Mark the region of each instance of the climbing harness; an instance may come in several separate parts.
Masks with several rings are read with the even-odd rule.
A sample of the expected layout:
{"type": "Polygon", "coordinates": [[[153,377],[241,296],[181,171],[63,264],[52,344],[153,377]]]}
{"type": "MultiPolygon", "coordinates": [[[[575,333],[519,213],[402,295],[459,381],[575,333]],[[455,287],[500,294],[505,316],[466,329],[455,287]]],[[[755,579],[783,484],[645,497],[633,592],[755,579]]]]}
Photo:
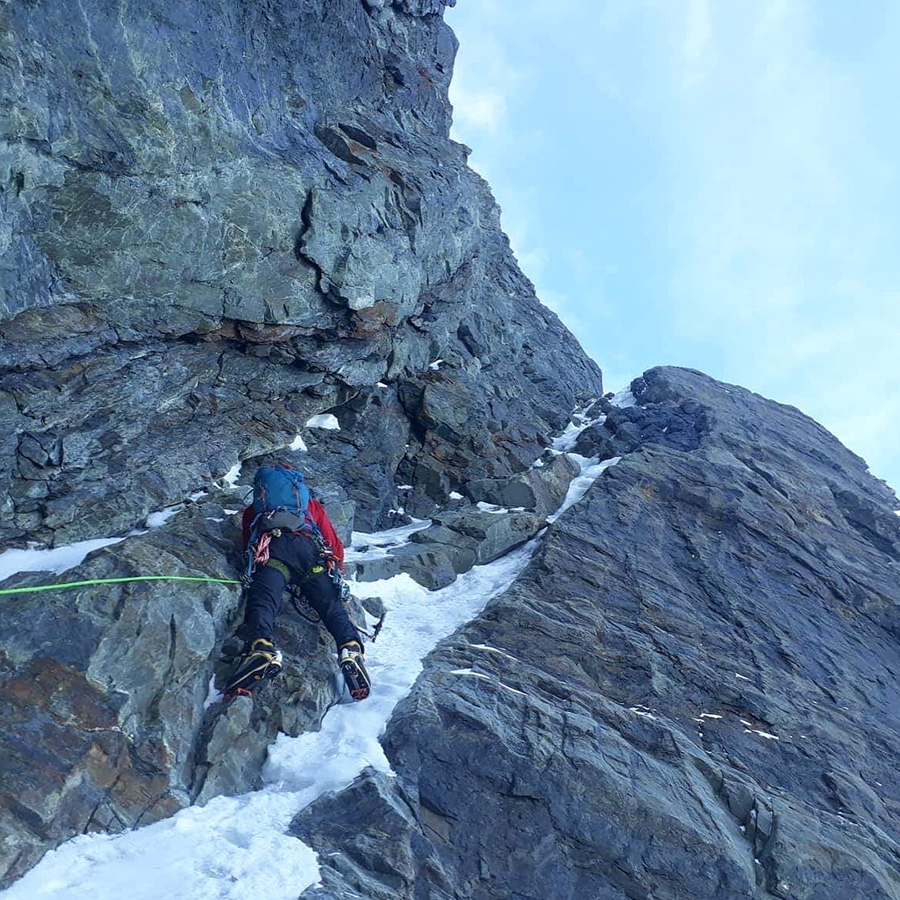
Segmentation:
{"type": "Polygon", "coordinates": [[[0,595],[7,595],[65,589],[104,584],[162,581],[173,581],[228,584],[242,584],[241,580],[194,576],[150,575],[152,576],[142,576],[96,579],[29,587],[0,589],[0,595]]]}
{"type": "MultiPolygon", "coordinates": [[[[286,564],[270,556],[271,539],[279,537],[283,534],[297,534],[298,532],[285,529],[274,529],[260,534],[256,541],[248,547],[248,555],[251,561],[247,571],[241,578],[241,582],[247,587],[250,582],[250,574],[258,566],[267,566],[280,572],[285,579],[289,596],[296,612],[299,616],[312,624],[317,625],[321,623],[321,617],[301,600],[302,586],[308,581],[327,571],[330,578],[339,590],[342,602],[346,603],[350,597],[349,585],[345,581],[333,549],[318,530],[313,533],[303,531],[298,533],[313,540],[319,551],[321,562],[313,565],[304,577],[297,581],[292,581],[293,574],[286,564]]],[[[373,627],[371,632],[361,627],[350,617],[350,621],[359,633],[364,635],[374,642],[383,627],[385,612],[373,627]]]]}
{"type": "Polygon", "coordinates": [[[311,538],[324,556],[323,547],[328,548],[328,552],[333,556],[333,552],[324,540],[317,525],[311,519],[299,528],[277,527],[261,530],[260,521],[268,514],[260,513],[252,522],[250,528],[250,535],[246,550],[247,560],[247,566],[244,575],[248,581],[257,565],[264,565],[269,561],[271,540],[283,535],[298,534],[311,538]]]}

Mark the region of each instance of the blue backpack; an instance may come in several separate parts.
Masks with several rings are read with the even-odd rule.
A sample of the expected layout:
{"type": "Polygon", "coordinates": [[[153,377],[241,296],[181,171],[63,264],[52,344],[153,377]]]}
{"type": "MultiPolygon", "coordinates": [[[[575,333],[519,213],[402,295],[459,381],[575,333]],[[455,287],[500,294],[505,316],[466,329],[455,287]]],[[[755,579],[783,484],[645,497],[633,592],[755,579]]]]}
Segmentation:
{"type": "Polygon", "coordinates": [[[254,475],[252,508],[254,512],[247,549],[248,562],[247,576],[251,575],[256,563],[268,558],[268,541],[259,540],[267,533],[278,530],[292,532],[301,531],[315,538],[321,532],[307,511],[311,493],[307,486],[302,472],[287,466],[260,467],[254,475]]]}
{"type": "Polygon", "coordinates": [[[252,529],[257,532],[273,530],[277,528],[289,531],[303,530],[305,526],[315,525],[308,518],[307,512],[309,500],[311,495],[301,471],[285,466],[273,466],[259,468],[254,476],[253,491],[253,507],[255,515],[252,529]]]}

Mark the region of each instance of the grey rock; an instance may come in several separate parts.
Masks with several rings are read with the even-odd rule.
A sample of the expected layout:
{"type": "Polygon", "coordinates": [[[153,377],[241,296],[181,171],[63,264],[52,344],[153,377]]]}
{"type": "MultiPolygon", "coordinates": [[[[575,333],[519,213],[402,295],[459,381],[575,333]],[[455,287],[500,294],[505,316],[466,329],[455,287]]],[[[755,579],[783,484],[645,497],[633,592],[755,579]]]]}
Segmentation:
{"type": "MultiPolygon", "coordinates": [[[[543,517],[527,512],[474,512],[470,510],[443,513],[432,518],[435,524],[474,541],[475,562],[480,565],[491,562],[533,537],[545,524],[543,517]]],[[[425,532],[417,532],[411,539],[420,541],[424,540],[425,532]]]]}
{"type": "Polygon", "coordinates": [[[303,893],[303,898],[354,897],[384,900],[411,896],[409,891],[415,875],[416,825],[413,802],[398,789],[393,778],[368,770],[344,792],[341,800],[328,796],[311,805],[291,823],[290,833],[306,842],[316,850],[342,846],[347,850],[331,856],[322,871],[322,884],[303,893]]]}
{"type": "Polygon", "coordinates": [[[374,387],[363,391],[342,406],[332,410],[340,424],[340,431],[307,428],[301,432],[309,452],[297,456],[296,463],[307,470],[316,485],[326,482],[335,485],[343,485],[349,499],[353,501],[354,527],[359,531],[373,531],[393,524],[392,519],[399,505],[394,476],[397,466],[405,453],[411,427],[392,389],[387,387],[374,387]]]}
{"type": "Polygon", "coordinates": [[[454,570],[458,574],[468,571],[477,562],[479,542],[477,537],[468,535],[438,523],[411,535],[411,541],[416,544],[426,544],[440,547],[450,560],[454,570]]]}
{"type": "Polygon", "coordinates": [[[687,399],[676,406],[665,404],[628,407],[624,408],[610,407],[603,422],[591,425],[580,434],[575,444],[575,451],[587,457],[597,456],[601,461],[632,452],[645,444],[657,444],[689,452],[698,448],[703,437],[709,430],[706,409],[695,400],[687,399]]]}
{"type": "Polygon", "coordinates": [[[0,173],[2,214],[0,288],[0,432],[62,447],[57,463],[36,465],[26,452],[2,455],[0,482],[9,490],[0,538],[21,544],[32,538],[49,543],[126,532],[150,510],[179,501],[243,460],[287,448],[313,413],[336,410],[373,435],[382,411],[365,399],[377,380],[387,379],[398,394],[423,388],[424,408],[403,406],[392,430],[413,427],[416,435],[361,472],[357,510],[366,527],[383,524],[395,502],[385,485],[408,476],[423,462],[446,490],[417,485],[411,505],[421,515],[444,502],[466,466],[488,477],[526,468],[582,390],[600,392],[600,374],[516,269],[486,184],[465,166],[465,150],[447,139],[451,111],[446,95],[456,44],[435,2],[368,5],[353,0],[234,9],[222,0],[200,0],[176,11],[156,1],[136,8],[67,2],[4,8],[0,173]],[[465,396],[471,415],[464,422],[452,401],[465,396]],[[455,361],[439,374],[427,368],[438,357],[455,361]]]}
{"type": "Polygon", "coordinates": [[[251,725],[254,702],[250,697],[238,697],[224,708],[211,724],[205,743],[205,752],[208,762],[202,777],[202,788],[196,793],[195,802],[202,805],[214,796],[239,793],[249,786],[256,786],[259,773],[265,760],[268,743],[272,739],[266,734],[261,735],[251,725]]]}
{"type": "Polygon", "coordinates": [[[401,572],[406,572],[419,583],[433,591],[452,583],[458,574],[468,571],[474,565],[490,562],[534,536],[544,523],[543,518],[529,513],[487,513],[477,511],[470,507],[454,512],[447,512],[435,517],[432,525],[411,535],[409,544],[391,550],[386,554],[356,561],[355,577],[361,581],[373,581],[391,577],[401,572]]]}
{"type": "Polygon", "coordinates": [[[320,289],[326,294],[346,303],[351,310],[365,310],[381,302],[393,305],[401,316],[415,312],[425,276],[415,256],[399,210],[388,210],[383,199],[391,196],[390,183],[384,176],[366,186],[366,193],[361,194],[359,185],[348,186],[342,198],[335,190],[323,191],[314,188],[310,193],[306,209],[307,227],[301,240],[301,251],[321,272],[320,289]]]}
{"type": "Polygon", "coordinates": [[[373,597],[357,598],[360,605],[364,611],[374,618],[378,619],[385,615],[386,611],[386,607],[384,601],[378,596],[373,597]]]}
{"type": "Polygon", "coordinates": [[[487,479],[466,484],[467,495],[475,502],[484,502],[506,508],[522,508],[534,511],[544,517],[557,511],[566,495],[569,485],[580,469],[566,454],[550,455],[546,463],[539,467],[528,469],[525,473],[504,479],[487,479]]]}
{"type": "Polygon", "coordinates": [[[431,590],[440,589],[455,581],[456,573],[448,555],[439,549],[409,545],[392,550],[389,555],[356,563],[356,579],[363,582],[381,580],[402,573],[407,573],[418,583],[431,590]]]}
{"type": "Polygon", "coordinates": [[[389,578],[402,572],[409,574],[415,581],[431,590],[437,590],[453,582],[458,574],[466,572],[475,565],[490,562],[533,537],[545,523],[543,518],[530,513],[482,512],[472,507],[465,507],[456,511],[448,511],[434,518],[433,524],[410,535],[410,543],[357,559],[354,563],[354,576],[358,581],[367,582],[389,578]]]}
{"type": "MultiPolygon", "coordinates": [[[[898,529],[881,531],[897,504],[896,497],[832,436],[797,411],[686,370],[658,369],[646,373],[636,396],[652,412],[695,399],[709,425],[689,452],[651,438],[606,472],[582,501],[558,518],[518,582],[426,660],[425,672],[390,720],[384,742],[397,782],[379,787],[381,810],[404,802],[402,827],[379,846],[406,864],[391,883],[397,897],[701,897],[894,898],[900,891],[895,863],[900,836],[895,781],[896,657],[900,603],[896,577],[898,529]]],[[[302,814],[295,826],[327,860],[319,897],[339,897],[364,885],[352,838],[324,820],[354,818],[345,792],[302,814]]],[[[384,889],[374,866],[363,866],[374,896],[384,889]]],[[[361,780],[354,789],[370,798],[376,787],[361,780]]],[[[364,834],[374,820],[353,819],[364,834]]]]}
{"type": "Polygon", "coordinates": [[[467,490],[470,497],[475,503],[482,502],[502,507],[525,508],[534,509],[537,503],[533,489],[525,479],[509,478],[507,479],[485,479],[467,484],[467,490]]]}
{"type": "Polygon", "coordinates": [[[367,559],[358,560],[353,563],[353,578],[360,582],[372,582],[390,578],[400,573],[400,564],[394,553],[367,559]]]}

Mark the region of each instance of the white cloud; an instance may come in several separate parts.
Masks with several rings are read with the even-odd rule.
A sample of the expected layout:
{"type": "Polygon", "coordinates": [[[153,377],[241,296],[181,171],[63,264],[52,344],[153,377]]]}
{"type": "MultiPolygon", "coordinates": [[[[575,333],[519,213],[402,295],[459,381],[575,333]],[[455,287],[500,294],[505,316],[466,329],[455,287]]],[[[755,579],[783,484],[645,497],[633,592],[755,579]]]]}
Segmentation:
{"type": "Polygon", "coordinates": [[[455,86],[451,91],[451,99],[454,109],[454,138],[459,140],[458,135],[468,135],[479,131],[496,132],[502,127],[506,114],[506,97],[501,93],[491,90],[468,89],[454,81],[455,86]]]}
{"type": "Polygon", "coordinates": [[[686,84],[691,85],[705,78],[708,70],[705,64],[705,58],[711,43],[712,32],[711,13],[708,0],[688,0],[683,51],[686,84]]]}
{"type": "Polygon", "coordinates": [[[482,34],[476,39],[470,39],[460,46],[449,93],[454,112],[451,135],[454,139],[475,147],[480,138],[497,136],[506,124],[507,112],[507,99],[517,88],[521,80],[520,67],[511,62],[503,45],[489,34],[482,34]]]}

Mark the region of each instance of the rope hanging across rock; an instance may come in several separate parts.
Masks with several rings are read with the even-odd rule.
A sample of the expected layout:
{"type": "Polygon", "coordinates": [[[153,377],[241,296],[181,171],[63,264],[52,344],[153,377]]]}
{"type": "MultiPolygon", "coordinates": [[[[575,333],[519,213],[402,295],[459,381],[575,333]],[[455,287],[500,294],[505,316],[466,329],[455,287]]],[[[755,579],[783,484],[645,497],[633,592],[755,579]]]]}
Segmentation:
{"type": "Polygon", "coordinates": [[[0,596],[5,595],[67,589],[94,585],[124,583],[159,581],[173,581],[230,584],[239,585],[243,583],[239,580],[196,576],[177,576],[155,575],[153,576],[138,576],[87,580],[38,586],[4,589],[0,589],[0,596]]]}

